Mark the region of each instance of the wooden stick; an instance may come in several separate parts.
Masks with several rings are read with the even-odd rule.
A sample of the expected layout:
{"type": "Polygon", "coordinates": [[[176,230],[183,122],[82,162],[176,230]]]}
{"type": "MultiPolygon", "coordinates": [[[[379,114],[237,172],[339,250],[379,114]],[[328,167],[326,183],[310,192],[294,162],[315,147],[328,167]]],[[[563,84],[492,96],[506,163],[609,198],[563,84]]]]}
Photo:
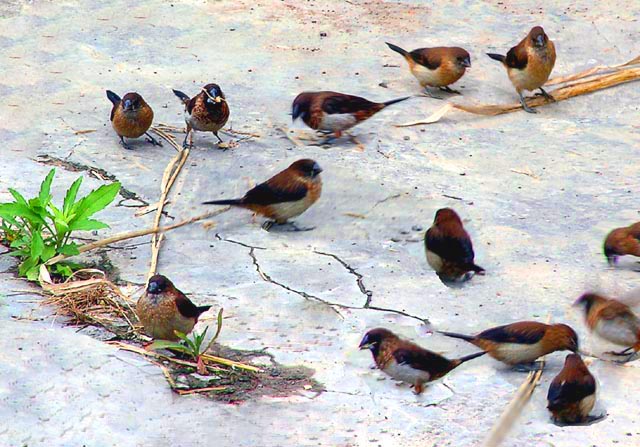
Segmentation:
{"type": "MultiPolygon", "coordinates": [[[[165,227],[145,229],[128,232],[120,233],[113,236],[78,247],[79,254],[117,242],[156,233],[163,233],[198,221],[216,216],[228,211],[231,207],[225,207],[220,209],[219,209],[202,214],[165,227]]],[[[76,255],[58,255],[45,263],[45,265],[51,265],[76,255]]]]}
{"type": "Polygon", "coordinates": [[[199,388],[184,390],[179,389],[175,389],[176,392],[181,395],[187,395],[196,393],[200,393],[212,391],[222,391],[228,389],[228,387],[226,386],[212,386],[214,387],[199,388]]]}

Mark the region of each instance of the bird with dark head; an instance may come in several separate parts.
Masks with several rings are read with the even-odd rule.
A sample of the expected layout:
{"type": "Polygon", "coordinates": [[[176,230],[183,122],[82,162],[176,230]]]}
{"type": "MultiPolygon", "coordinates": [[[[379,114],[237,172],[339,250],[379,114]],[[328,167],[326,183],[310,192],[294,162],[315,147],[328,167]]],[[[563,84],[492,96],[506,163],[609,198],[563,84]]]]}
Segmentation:
{"type": "Polygon", "coordinates": [[[136,307],[136,313],[144,328],[145,333],[155,339],[178,341],[179,339],[175,332],[176,330],[185,334],[191,332],[201,314],[209,310],[211,306],[195,306],[169,279],[162,275],[155,275],[149,279],[146,291],[138,301],[136,307]]]}
{"type": "Polygon", "coordinates": [[[452,89],[448,86],[459,80],[465,73],[466,69],[471,67],[470,56],[468,52],[462,48],[458,47],[443,47],[421,48],[409,52],[393,44],[387,42],[387,47],[403,56],[409,65],[410,71],[424,89],[426,94],[433,97],[433,94],[429,91],[428,87],[435,87],[447,92],[459,94],[460,92],[452,89]]]}
{"type": "Polygon", "coordinates": [[[472,336],[449,332],[439,331],[443,335],[464,340],[487,352],[494,359],[513,366],[517,365],[517,369],[530,371],[532,363],[540,357],[556,351],[568,350],[574,352],[578,351],[578,336],[572,328],[565,324],[555,324],[551,325],[533,321],[522,321],[507,325],[495,327],[484,331],[476,335],[472,336]]]}
{"type": "Polygon", "coordinates": [[[227,122],[230,112],[226,98],[218,84],[211,83],[204,86],[198,94],[191,98],[181,91],[173,90],[173,93],[181,100],[185,107],[186,136],[183,142],[183,147],[193,147],[193,131],[211,132],[218,138],[218,144],[223,143],[218,133],[227,122]]]}
{"type": "Polygon", "coordinates": [[[424,239],[427,262],[443,281],[463,281],[471,278],[475,274],[483,275],[485,270],[473,262],[475,256],[472,243],[469,235],[464,228],[461,219],[453,209],[443,208],[437,211],[432,225],[426,233],[424,239]]]}
{"type": "Polygon", "coordinates": [[[372,102],[361,97],[329,91],[321,91],[317,92],[302,92],[294,100],[292,106],[292,120],[294,121],[299,118],[308,126],[313,129],[334,136],[327,139],[324,143],[328,143],[335,139],[340,138],[343,132],[359,123],[366,120],[388,106],[405,100],[410,97],[400,98],[381,103],[372,102]]]}
{"type": "Polygon", "coordinates": [[[581,358],[579,354],[570,354],[566,357],[563,369],[553,380],[548,391],[547,399],[548,403],[547,407],[551,413],[555,424],[562,425],[581,424],[602,418],[588,416],[595,404],[596,398],[596,381],[581,358]]]}
{"type": "Polygon", "coordinates": [[[631,360],[640,349],[640,318],[633,312],[629,306],[617,300],[605,297],[595,293],[584,293],[573,305],[582,308],[584,312],[587,328],[602,338],[614,344],[628,348],[620,352],[611,352],[611,354],[622,356],[628,356],[627,360],[631,360]]]}
{"type": "Polygon", "coordinates": [[[528,35],[508,52],[506,56],[493,53],[486,53],[489,57],[500,62],[505,66],[507,73],[519,96],[523,109],[530,113],[538,113],[528,106],[523,95],[523,90],[532,91],[539,89],[544,97],[549,101],[556,101],[542,87],[547,81],[555,63],[556,57],[555,46],[545,33],[542,27],[536,26],[530,30],[528,35]]]}
{"type": "Polygon", "coordinates": [[[628,255],[640,257],[640,221],[627,227],[616,228],[609,233],[606,238],[604,244],[604,253],[610,265],[615,266],[620,256],[628,255]]]}
{"type": "Polygon", "coordinates": [[[110,119],[113,128],[119,137],[121,145],[126,149],[132,149],[125,141],[124,138],[138,138],[143,135],[147,135],[147,141],[155,145],[162,146],[160,142],[155,139],[147,132],[153,121],[154,114],[152,109],[138,93],[129,92],[122,99],[114,92],[107,90],[106,95],[113,105],[111,110],[110,119]]]}
{"type": "MultiPolygon", "coordinates": [[[[318,163],[310,159],[302,159],[293,163],[287,168],[263,183],[259,184],[247,192],[242,198],[207,201],[202,204],[219,205],[229,205],[244,208],[271,219],[264,224],[263,228],[268,231],[274,224],[283,225],[289,220],[302,214],[320,198],[322,187],[322,182],[320,174],[323,170],[318,163]]],[[[295,231],[308,230],[293,226],[295,231]]]]}
{"type": "Polygon", "coordinates": [[[416,394],[421,394],[426,383],[439,379],[463,363],[481,356],[486,353],[480,352],[457,359],[450,360],[438,354],[423,348],[411,342],[402,339],[392,332],[383,328],[377,328],[367,332],[360,343],[358,348],[370,350],[377,367],[395,380],[411,384],[416,394]]]}

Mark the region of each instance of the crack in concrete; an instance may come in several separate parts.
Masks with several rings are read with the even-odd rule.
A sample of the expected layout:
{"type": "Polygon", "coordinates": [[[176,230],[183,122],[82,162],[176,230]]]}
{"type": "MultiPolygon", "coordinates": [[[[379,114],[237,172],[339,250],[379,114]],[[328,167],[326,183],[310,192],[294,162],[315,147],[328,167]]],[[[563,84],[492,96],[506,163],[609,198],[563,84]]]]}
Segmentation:
{"type": "MultiPolygon", "coordinates": [[[[59,167],[71,172],[87,172],[90,176],[102,181],[108,180],[111,181],[118,181],[117,177],[114,175],[101,168],[91,166],[76,162],[68,161],[68,160],[50,156],[45,154],[46,155],[40,155],[34,159],[37,163],[59,167]]],[[[149,206],[148,202],[142,199],[134,192],[121,185],[119,193],[122,198],[116,206],[131,207],[136,207],[149,206]],[[142,205],[123,205],[123,202],[128,200],[133,200],[138,202],[142,205]]]]}
{"type": "Polygon", "coordinates": [[[298,295],[309,301],[315,301],[328,306],[344,320],[344,316],[335,308],[351,309],[354,310],[368,310],[393,313],[417,320],[426,325],[430,324],[429,319],[413,315],[401,310],[380,307],[371,305],[373,294],[364,284],[364,277],[346,262],[336,255],[328,252],[313,251],[313,253],[333,258],[337,261],[348,271],[356,277],[356,281],[360,290],[367,298],[364,306],[353,306],[332,302],[306,292],[298,290],[275,280],[262,269],[256,256],[255,250],[267,250],[266,247],[253,246],[239,241],[224,238],[217,233],[215,236],[218,240],[242,246],[249,249],[249,255],[256,270],[262,280],[282,288],[290,292],[298,295]]]}

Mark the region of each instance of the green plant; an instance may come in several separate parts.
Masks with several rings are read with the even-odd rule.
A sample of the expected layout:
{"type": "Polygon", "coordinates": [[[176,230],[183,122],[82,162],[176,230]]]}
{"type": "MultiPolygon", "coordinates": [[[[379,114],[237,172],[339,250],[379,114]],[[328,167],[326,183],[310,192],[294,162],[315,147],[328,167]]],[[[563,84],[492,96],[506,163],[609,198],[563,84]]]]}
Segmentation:
{"type": "MultiPolygon", "coordinates": [[[[75,180],[66,193],[62,207],[56,207],[52,201],[51,186],[56,170],[52,169],[41,184],[38,196],[27,201],[16,189],[8,188],[15,201],[0,204],[0,228],[10,249],[10,255],[18,257],[21,261],[19,268],[19,276],[25,276],[31,281],[37,280],[40,266],[53,257],[59,254],[70,255],[78,254],[78,245],[69,239],[74,231],[88,231],[108,228],[107,224],[91,218],[91,216],[107,207],[115,198],[120,189],[120,183],[116,182],[108,185],[103,185],[76,201],[77,195],[82,182],[82,176],[75,180]]],[[[63,276],[71,276],[73,264],[54,264],[53,272],[63,276]]]]}
{"type": "Polygon", "coordinates": [[[218,313],[217,318],[217,328],[216,332],[203,349],[204,344],[208,327],[200,334],[193,332],[191,338],[187,335],[179,331],[174,331],[176,335],[181,339],[177,342],[165,340],[155,340],[148,348],[153,350],[164,349],[168,349],[182,353],[192,358],[197,364],[197,371],[201,374],[207,374],[206,367],[201,357],[213,344],[219,336],[222,328],[222,323],[223,309],[221,308],[218,313]]]}

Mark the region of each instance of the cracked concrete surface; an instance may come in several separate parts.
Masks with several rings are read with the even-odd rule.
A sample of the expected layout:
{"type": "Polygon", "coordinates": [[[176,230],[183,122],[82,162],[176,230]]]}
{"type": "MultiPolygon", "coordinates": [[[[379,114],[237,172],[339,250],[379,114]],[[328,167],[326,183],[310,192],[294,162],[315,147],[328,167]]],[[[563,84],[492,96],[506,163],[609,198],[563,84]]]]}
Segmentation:
{"type": "MultiPolygon", "coordinates": [[[[0,200],[7,200],[10,186],[34,195],[50,166],[36,160],[61,160],[54,185],[59,200],[76,175],[85,176],[84,192],[115,176],[136,198],[99,215],[116,232],[150,227],[153,215],[135,216],[136,206],[158,201],[162,173],[175,151],[138,142],[132,151],[122,150],[108,123],[110,105],[103,91],[139,91],[154,108],[156,122],[183,126],[182,106],[169,89],[178,88],[191,94],[207,82],[219,82],[231,106],[230,127],[259,135],[226,152],[215,149],[213,136],[200,134],[165,209],[178,220],[203,212],[202,200],[236,196],[301,157],[313,158],[323,166],[324,190],[320,201],[297,220],[315,231],[298,233],[265,233],[247,211],[233,210],[216,218],[213,230],[198,224],[166,233],[159,268],[197,303],[225,307],[226,320],[220,341],[227,346],[252,350],[266,349],[282,364],[310,366],[327,392],[255,400],[238,406],[171,394],[160,371],[137,356],[119,351],[63,325],[30,286],[12,276],[10,259],[0,258],[0,418],[0,446],[95,446],[189,445],[212,439],[221,446],[477,446],[525,378],[484,357],[464,365],[417,397],[370,368],[370,356],[356,347],[366,329],[382,325],[450,357],[472,353],[471,346],[430,333],[430,328],[469,332],[520,319],[565,321],[576,328],[589,351],[611,348],[590,337],[569,304],[587,287],[618,295],[638,285],[638,265],[627,259],[618,270],[608,270],[600,249],[607,230],[638,220],[639,167],[638,83],[543,107],[537,117],[519,113],[487,119],[458,114],[430,127],[396,128],[389,125],[429,116],[443,102],[418,97],[388,109],[354,130],[365,151],[345,141],[331,148],[296,147],[277,129],[288,127],[290,101],[304,89],[334,89],[382,101],[420,91],[401,58],[384,45],[386,40],[410,49],[430,45],[460,45],[471,51],[473,67],[456,86],[464,93],[453,101],[512,102],[517,98],[502,68],[483,53],[508,50],[533,24],[542,24],[556,44],[559,57],[553,74],[570,74],[596,65],[622,63],[637,55],[639,4],[617,1],[593,3],[360,1],[189,1],[103,2],[1,2],[0,136],[4,144],[0,178],[0,200]],[[475,242],[478,262],[488,273],[459,289],[446,288],[426,266],[421,239],[437,208],[450,205],[460,212],[475,242]]],[[[545,409],[546,390],[565,356],[550,355],[547,373],[505,446],[638,445],[638,362],[623,367],[594,359],[589,366],[601,385],[597,412],[607,411],[608,419],[588,427],[555,427],[545,409]]],[[[148,267],[150,247],[143,241],[126,241],[107,254],[126,282],[143,285],[148,267]]]]}

